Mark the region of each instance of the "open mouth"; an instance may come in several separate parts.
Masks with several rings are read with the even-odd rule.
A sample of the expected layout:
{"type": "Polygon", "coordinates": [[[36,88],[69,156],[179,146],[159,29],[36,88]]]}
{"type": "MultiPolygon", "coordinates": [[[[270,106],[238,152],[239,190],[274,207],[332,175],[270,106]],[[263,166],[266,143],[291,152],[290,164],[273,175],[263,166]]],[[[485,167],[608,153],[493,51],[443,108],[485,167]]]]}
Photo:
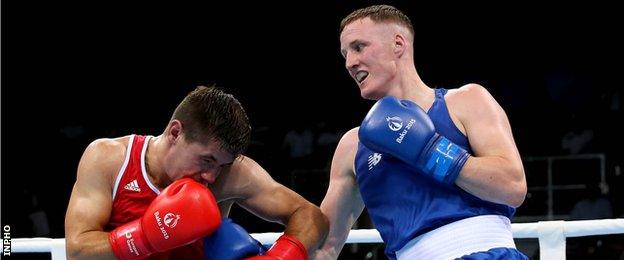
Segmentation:
{"type": "Polygon", "coordinates": [[[365,71],[360,71],[355,74],[355,78],[358,83],[361,83],[368,77],[369,73],[365,71]]]}

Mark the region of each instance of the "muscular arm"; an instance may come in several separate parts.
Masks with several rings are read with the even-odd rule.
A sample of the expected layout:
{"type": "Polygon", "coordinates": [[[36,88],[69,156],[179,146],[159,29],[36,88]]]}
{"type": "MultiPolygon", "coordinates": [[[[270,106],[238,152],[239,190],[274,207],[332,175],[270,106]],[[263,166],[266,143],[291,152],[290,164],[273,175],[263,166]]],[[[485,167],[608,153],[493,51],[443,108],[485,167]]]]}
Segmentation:
{"type": "Polygon", "coordinates": [[[363,210],[364,206],[363,202],[359,195],[353,167],[357,143],[357,128],[346,133],[339,143],[332,160],[330,175],[330,184],[326,195],[321,205],[321,211],[328,217],[330,224],[330,229],[327,238],[321,248],[313,254],[313,259],[337,259],[342,249],[351,228],[363,210]]]}
{"type": "Polygon", "coordinates": [[[112,173],[117,172],[123,160],[125,146],[114,140],[98,140],[89,145],[83,155],[78,166],[77,179],[74,185],[65,218],[66,249],[68,259],[115,259],[108,238],[108,233],[104,232],[104,228],[109,219],[112,206],[112,173]]]}
{"type": "Polygon", "coordinates": [[[457,102],[453,105],[451,110],[455,110],[464,127],[474,155],[468,159],[455,183],[464,190],[484,200],[516,207],[520,206],[524,200],[527,188],[522,161],[514,141],[509,121],[504,111],[492,96],[482,86],[472,84],[460,88],[453,98],[461,99],[461,102],[457,102]]]}
{"type": "Polygon", "coordinates": [[[324,239],[327,233],[328,225],[326,217],[322,214],[319,208],[306,200],[295,192],[274,181],[266,171],[258,164],[250,158],[245,157],[236,161],[232,166],[230,170],[231,178],[237,178],[238,188],[236,189],[244,192],[237,204],[258,216],[268,221],[277,222],[286,225],[285,234],[291,235],[297,238],[306,248],[310,252],[316,249],[324,239]]]}

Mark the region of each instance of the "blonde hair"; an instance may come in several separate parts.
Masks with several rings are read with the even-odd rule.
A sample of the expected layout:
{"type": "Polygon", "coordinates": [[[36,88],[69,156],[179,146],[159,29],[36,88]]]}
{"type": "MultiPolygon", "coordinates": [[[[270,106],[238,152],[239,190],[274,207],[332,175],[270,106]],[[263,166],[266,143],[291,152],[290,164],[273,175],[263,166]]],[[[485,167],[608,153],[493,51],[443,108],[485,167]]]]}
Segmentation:
{"type": "Polygon", "coordinates": [[[402,12],[396,8],[392,6],[388,5],[374,5],[368,7],[359,9],[354,11],[348,15],[341,21],[339,33],[342,33],[345,27],[353,22],[367,17],[376,22],[390,22],[398,24],[407,28],[413,37],[414,35],[414,31],[413,26],[410,19],[402,12]]]}

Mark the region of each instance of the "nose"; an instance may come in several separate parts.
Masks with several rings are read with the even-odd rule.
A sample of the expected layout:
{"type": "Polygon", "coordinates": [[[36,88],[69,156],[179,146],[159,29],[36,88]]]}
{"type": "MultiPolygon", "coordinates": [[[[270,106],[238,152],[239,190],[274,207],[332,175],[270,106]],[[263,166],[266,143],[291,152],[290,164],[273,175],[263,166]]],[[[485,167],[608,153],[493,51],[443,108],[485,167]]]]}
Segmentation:
{"type": "Polygon", "coordinates": [[[215,182],[218,175],[218,171],[214,170],[212,171],[205,171],[201,173],[200,174],[200,178],[204,181],[208,182],[209,183],[213,183],[215,182]]]}
{"type": "Polygon", "coordinates": [[[346,55],[345,62],[345,66],[347,70],[351,71],[356,70],[359,65],[359,59],[356,54],[351,53],[347,53],[346,55]]]}

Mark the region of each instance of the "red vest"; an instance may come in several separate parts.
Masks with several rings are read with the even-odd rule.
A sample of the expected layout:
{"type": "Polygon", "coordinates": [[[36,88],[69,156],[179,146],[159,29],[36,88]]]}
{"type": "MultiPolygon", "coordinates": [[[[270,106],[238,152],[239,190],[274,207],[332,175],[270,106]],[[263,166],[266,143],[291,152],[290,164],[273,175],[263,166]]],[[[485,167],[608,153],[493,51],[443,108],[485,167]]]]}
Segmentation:
{"type": "MultiPolygon", "coordinates": [[[[113,189],[113,203],[110,218],[105,230],[109,231],[138,218],[142,217],[150,204],[160,192],[149,180],[146,169],[146,152],[151,136],[132,135],[129,140],[124,162],[116,179],[113,189]]],[[[193,243],[167,252],[151,255],[148,259],[203,259],[203,244],[201,239],[193,243]]]]}

